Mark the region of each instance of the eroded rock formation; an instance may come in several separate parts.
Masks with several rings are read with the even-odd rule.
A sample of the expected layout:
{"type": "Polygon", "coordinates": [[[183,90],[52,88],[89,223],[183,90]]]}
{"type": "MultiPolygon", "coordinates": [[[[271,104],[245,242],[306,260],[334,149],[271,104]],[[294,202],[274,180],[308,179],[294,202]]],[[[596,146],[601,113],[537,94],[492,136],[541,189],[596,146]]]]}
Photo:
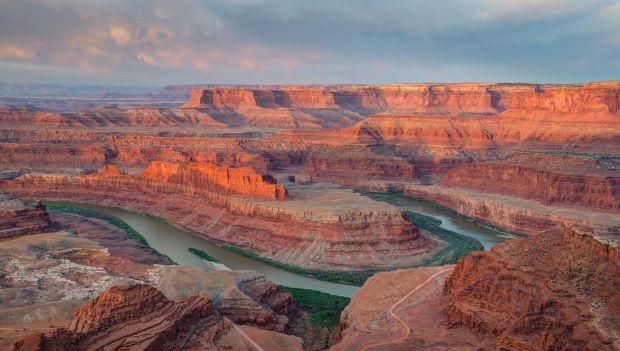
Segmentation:
{"type": "Polygon", "coordinates": [[[39,203],[31,205],[26,204],[12,195],[0,193],[0,241],[30,234],[39,233],[52,229],[54,225],[50,220],[43,204],[39,203]]]}
{"type": "Polygon", "coordinates": [[[620,304],[618,255],[620,248],[617,240],[611,242],[587,233],[567,229],[563,231],[549,231],[532,237],[512,240],[498,245],[490,251],[472,253],[459,261],[454,267],[450,266],[405,270],[381,273],[373,276],[355,296],[341,317],[341,341],[333,346],[332,350],[370,349],[487,350],[615,350],[620,346],[619,329],[620,304]]]}
{"type": "Polygon", "coordinates": [[[563,233],[544,233],[532,238],[513,240],[497,246],[489,252],[471,254],[459,262],[445,284],[444,290],[448,301],[444,321],[451,328],[464,328],[496,337],[497,349],[541,350],[556,349],[613,350],[620,346],[618,335],[620,309],[618,254],[620,250],[617,242],[601,242],[594,237],[567,229],[563,233]],[[583,234],[590,239],[584,240],[583,234]]]}
{"type": "Polygon", "coordinates": [[[66,329],[57,329],[47,334],[32,335],[16,343],[15,350],[158,350],[219,350],[223,348],[242,347],[253,342],[275,346],[272,350],[301,350],[301,343],[294,337],[273,333],[263,333],[256,341],[247,339],[243,334],[238,337],[231,335],[239,332],[236,325],[218,314],[211,299],[203,295],[195,295],[176,302],[168,299],[158,290],[147,285],[126,285],[112,287],[87,304],[78,309],[66,329]]]}
{"type": "MultiPolygon", "coordinates": [[[[232,244],[274,259],[308,268],[358,270],[415,265],[441,248],[444,244],[422,234],[405,219],[402,212],[393,206],[376,202],[351,192],[337,189],[308,188],[294,191],[297,195],[284,201],[219,191],[220,187],[213,188],[200,177],[191,176],[191,166],[179,166],[181,177],[171,176],[169,181],[167,171],[159,171],[158,166],[167,164],[156,163],[139,176],[123,175],[109,167],[106,172],[75,176],[53,174],[31,173],[3,182],[2,186],[17,194],[27,197],[59,199],[91,202],[123,207],[142,213],[146,212],[165,218],[195,234],[216,242],[232,244]]],[[[274,184],[266,183],[273,195],[282,194],[274,184]]]]}

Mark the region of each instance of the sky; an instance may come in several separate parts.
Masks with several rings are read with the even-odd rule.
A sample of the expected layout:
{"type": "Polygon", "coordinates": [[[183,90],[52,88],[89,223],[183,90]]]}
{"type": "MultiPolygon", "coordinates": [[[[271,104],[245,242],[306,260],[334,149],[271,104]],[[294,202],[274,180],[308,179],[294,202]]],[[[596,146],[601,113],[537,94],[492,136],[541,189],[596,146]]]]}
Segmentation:
{"type": "Polygon", "coordinates": [[[489,81],[498,82],[537,82],[564,83],[620,79],[620,0],[280,0],[0,0],[0,82],[54,83],[127,86],[161,86],[171,84],[229,83],[234,84],[302,84],[489,81]]]}

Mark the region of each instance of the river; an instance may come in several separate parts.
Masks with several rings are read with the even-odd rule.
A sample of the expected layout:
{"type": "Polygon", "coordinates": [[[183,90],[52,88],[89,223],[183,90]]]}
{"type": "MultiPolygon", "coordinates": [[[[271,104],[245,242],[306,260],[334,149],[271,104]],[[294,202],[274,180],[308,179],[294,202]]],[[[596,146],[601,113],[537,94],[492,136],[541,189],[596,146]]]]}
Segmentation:
{"type": "Polygon", "coordinates": [[[508,239],[516,238],[516,236],[510,234],[495,230],[451,213],[431,206],[427,203],[414,198],[396,194],[376,193],[363,193],[366,195],[378,201],[384,201],[402,209],[420,213],[441,220],[440,227],[455,232],[474,238],[482,244],[485,250],[488,250],[497,244],[508,239]]]}
{"type": "Polygon", "coordinates": [[[258,271],[264,274],[266,278],[280,285],[292,287],[316,290],[327,293],[340,296],[351,297],[360,287],[351,285],[328,282],[296,274],[226,250],[197,237],[195,237],[181,229],[137,213],[114,207],[80,203],[47,201],[51,204],[70,205],[92,209],[121,219],[131,226],[144,237],[150,246],[159,252],[169,257],[178,264],[202,268],[207,267],[200,258],[189,252],[188,248],[195,248],[205,252],[233,270],[249,270],[258,271]]]}
{"type": "MultiPolygon", "coordinates": [[[[335,295],[350,297],[361,287],[351,285],[328,282],[296,274],[232,252],[221,248],[202,239],[195,237],[181,229],[134,212],[114,207],[70,202],[49,202],[53,204],[63,204],[88,208],[120,218],[131,226],[145,238],[150,246],[159,252],[166,255],[179,264],[202,268],[206,268],[205,262],[187,250],[191,248],[195,248],[205,252],[233,270],[251,270],[261,272],[270,280],[280,285],[292,287],[316,290],[335,295]]],[[[478,239],[487,249],[511,236],[493,230],[463,219],[410,198],[392,196],[389,202],[404,209],[411,210],[440,219],[442,227],[478,239]]]]}

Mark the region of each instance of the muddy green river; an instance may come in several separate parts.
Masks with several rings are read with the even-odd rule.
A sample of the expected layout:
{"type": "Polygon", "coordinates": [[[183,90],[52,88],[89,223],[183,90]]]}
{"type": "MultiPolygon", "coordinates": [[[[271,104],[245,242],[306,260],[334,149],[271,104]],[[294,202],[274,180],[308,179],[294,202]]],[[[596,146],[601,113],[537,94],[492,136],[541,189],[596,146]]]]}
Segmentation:
{"type": "MultiPolygon", "coordinates": [[[[199,258],[188,251],[189,248],[195,248],[205,252],[233,270],[251,270],[261,272],[270,280],[280,285],[321,291],[335,295],[350,297],[361,287],[344,284],[340,284],[318,280],[277,268],[256,260],[228,251],[197,237],[169,224],[162,223],[156,220],[137,213],[118,208],[98,205],[69,202],[49,202],[59,204],[64,204],[88,208],[120,218],[131,226],[145,238],[150,246],[159,252],[166,255],[179,264],[202,268],[206,268],[206,264],[199,258]]],[[[481,226],[477,224],[463,220],[444,211],[438,210],[413,200],[403,198],[403,202],[399,206],[441,219],[443,227],[478,239],[486,249],[510,237],[503,234],[481,226]]]]}

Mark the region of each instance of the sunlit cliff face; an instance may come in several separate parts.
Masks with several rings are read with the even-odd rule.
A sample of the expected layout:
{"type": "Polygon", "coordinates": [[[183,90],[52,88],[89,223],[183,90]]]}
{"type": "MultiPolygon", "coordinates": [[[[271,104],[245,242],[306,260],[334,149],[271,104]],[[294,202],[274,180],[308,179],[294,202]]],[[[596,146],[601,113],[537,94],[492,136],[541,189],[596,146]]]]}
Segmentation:
{"type": "Polygon", "coordinates": [[[425,81],[536,81],[559,82],[609,79],[620,74],[620,27],[617,20],[620,15],[620,2],[612,0],[579,1],[569,0],[523,1],[457,1],[447,8],[441,5],[407,1],[392,2],[389,7],[370,1],[315,2],[254,0],[224,1],[94,1],[86,2],[71,0],[11,0],[0,3],[0,81],[78,82],[135,85],[159,85],[174,82],[184,83],[213,82],[278,83],[425,81]]]}

